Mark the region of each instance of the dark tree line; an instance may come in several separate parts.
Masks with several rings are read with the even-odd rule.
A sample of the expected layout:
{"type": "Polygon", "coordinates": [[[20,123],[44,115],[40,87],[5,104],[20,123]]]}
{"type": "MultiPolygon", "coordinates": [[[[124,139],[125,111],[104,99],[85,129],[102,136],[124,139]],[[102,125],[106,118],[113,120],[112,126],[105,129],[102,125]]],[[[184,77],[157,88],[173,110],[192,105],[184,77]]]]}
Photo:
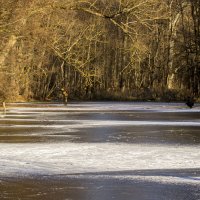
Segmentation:
{"type": "Polygon", "coordinates": [[[29,100],[33,99],[44,100],[51,100],[62,99],[61,88],[67,89],[70,99],[112,99],[179,100],[183,100],[189,96],[193,96],[198,100],[200,93],[200,0],[88,0],[84,1],[72,0],[41,0],[0,0],[0,37],[1,41],[0,52],[0,99],[5,100],[29,100]]]}

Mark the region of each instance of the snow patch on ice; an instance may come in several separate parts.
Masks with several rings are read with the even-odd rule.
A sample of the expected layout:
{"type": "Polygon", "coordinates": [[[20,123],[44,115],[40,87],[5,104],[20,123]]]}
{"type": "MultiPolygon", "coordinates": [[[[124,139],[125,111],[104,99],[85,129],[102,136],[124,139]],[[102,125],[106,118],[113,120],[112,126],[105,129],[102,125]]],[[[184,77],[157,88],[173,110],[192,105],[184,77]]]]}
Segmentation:
{"type": "Polygon", "coordinates": [[[31,105],[35,107],[26,107],[12,108],[11,111],[18,112],[24,112],[35,113],[43,111],[47,112],[64,111],[104,111],[102,110],[111,111],[117,111],[121,110],[126,111],[126,110],[131,111],[139,111],[139,110],[143,111],[168,112],[200,112],[200,105],[198,104],[192,109],[187,108],[185,104],[183,103],[160,103],[140,102],[142,103],[136,102],[122,102],[124,103],[117,102],[107,103],[109,102],[103,103],[93,102],[89,102],[87,103],[82,103],[70,104],[70,103],[66,106],[60,106],[60,104],[54,104],[54,107],[51,105],[43,107],[36,107],[38,106],[33,104],[31,105]]]}
{"type": "Polygon", "coordinates": [[[89,144],[85,143],[81,144],[67,143],[52,143],[48,144],[0,144],[1,151],[0,158],[0,175],[10,175],[14,176],[18,174],[41,174],[45,175],[66,174],[74,173],[97,172],[130,170],[153,169],[169,169],[200,168],[200,146],[172,146],[150,145],[117,144],[103,144],[99,143],[89,144]]]}

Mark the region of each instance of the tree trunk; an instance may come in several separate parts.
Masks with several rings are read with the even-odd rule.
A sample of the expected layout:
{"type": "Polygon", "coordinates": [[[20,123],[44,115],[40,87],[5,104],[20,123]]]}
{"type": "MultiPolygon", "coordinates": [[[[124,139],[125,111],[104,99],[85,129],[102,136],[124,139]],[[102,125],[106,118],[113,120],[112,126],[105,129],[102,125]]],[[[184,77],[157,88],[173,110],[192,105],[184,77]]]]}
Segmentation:
{"type": "Polygon", "coordinates": [[[169,42],[169,47],[168,68],[168,72],[167,85],[168,89],[175,89],[174,78],[175,80],[175,71],[173,67],[174,55],[175,42],[177,31],[177,25],[181,15],[179,14],[181,13],[177,13],[175,18],[170,20],[169,31],[170,31],[169,42]]]}

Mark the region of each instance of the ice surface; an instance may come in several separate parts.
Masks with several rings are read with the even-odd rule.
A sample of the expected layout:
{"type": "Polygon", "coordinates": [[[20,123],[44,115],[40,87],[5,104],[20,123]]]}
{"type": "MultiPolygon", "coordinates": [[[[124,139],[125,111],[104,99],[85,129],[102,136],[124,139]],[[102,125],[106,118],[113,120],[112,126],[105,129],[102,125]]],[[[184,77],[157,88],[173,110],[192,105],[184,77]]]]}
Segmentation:
{"type": "MultiPolygon", "coordinates": [[[[57,175],[65,175],[72,176],[72,174],[81,173],[115,172],[136,170],[183,169],[200,169],[200,145],[177,145],[141,144],[115,143],[82,143],[73,143],[68,141],[60,142],[55,142],[46,143],[32,143],[20,144],[0,143],[0,176],[12,176],[57,175]]],[[[42,130],[36,134],[42,134],[47,132],[43,129],[58,130],[63,130],[67,132],[78,130],[82,128],[106,127],[147,126],[167,126],[186,127],[200,127],[200,120],[198,117],[200,110],[199,104],[193,109],[187,109],[184,104],[134,103],[80,103],[76,104],[70,104],[66,107],[58,105],[41,107],[25,107],[13,108],[2,118],[0,118],[0,128],[7,127],[13,129],[24,128],[28,130],[36,127],[42,130]],[[115,117],[104,119],[104,117],[95,119],[96,114],[103,113],[106,118],[106,113],[122,113],[126,111],[132,113],[133,117],[137,112],[164,113],[184,113],[189,114],[193,113],[197,115],[196,119],[188,118],[182,119],[154,120],[150,119],[140,120],[117,119],[115,117]],[[89,120],[76,118],[70,119],[66,119],[69,115],[80,114],[93,114],[89,120]],[[28,118],[33,116],[33,119],[28,118]],[[28,117],[24,119],[21,117],[28,117]]],[[[115,178],[120,179],[129,179],[150,181],[169,182],[195,184],[200,185],[200,176],[192,177],[158,176],[116,175],[115,178]]],[[[4,135],[7,133],[0,133],[4,135]]]]}

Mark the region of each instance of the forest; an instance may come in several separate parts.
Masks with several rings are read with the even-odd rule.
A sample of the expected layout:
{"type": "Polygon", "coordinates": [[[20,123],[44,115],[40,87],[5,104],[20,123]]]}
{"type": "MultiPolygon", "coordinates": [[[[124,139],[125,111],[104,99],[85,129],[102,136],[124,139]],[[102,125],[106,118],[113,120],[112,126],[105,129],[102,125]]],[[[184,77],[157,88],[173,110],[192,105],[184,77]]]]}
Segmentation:
{"type": "Polygon", "coordinates": [[[67,90],[70,100],[141,100],[164,101],[183,101],[190,95],[200,102],[200,0],[41,0],[0,0],[0,85],[0,101],[29,101],[36,100],[43,101],[62,100],[62,89],[67,90]]]}

